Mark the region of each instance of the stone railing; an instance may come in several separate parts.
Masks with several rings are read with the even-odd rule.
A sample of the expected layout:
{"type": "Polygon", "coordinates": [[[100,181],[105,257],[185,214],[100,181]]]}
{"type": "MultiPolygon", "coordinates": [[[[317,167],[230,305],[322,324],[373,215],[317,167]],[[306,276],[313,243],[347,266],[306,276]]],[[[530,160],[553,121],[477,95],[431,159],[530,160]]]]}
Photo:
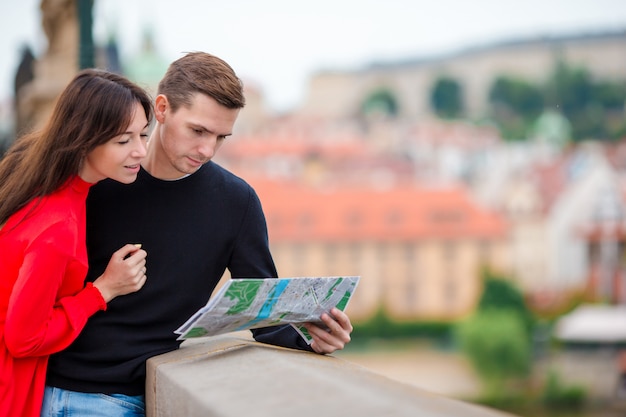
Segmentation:
{"type": "Polygon", "coordinates": [[[147,362],[147,417],[239,417],[243,416],[300,417],[338,416],[381,417],[393,416],[422,417],[506,417],[511,415],[483,407],[433,394],[391,379],[339,358],[277,347],[256,342],[244,335],[238,333],[225,336],[185,341],[179,350],[152,358],[147,362]]]}

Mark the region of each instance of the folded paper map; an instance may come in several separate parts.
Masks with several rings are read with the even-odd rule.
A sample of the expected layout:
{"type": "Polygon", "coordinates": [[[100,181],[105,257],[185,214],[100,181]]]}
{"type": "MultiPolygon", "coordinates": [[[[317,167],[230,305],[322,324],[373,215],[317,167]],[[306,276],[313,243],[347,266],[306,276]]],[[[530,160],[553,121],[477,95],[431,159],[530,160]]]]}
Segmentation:
{"type": "Polygon", "coordinates": [[[323,324],[320,317],[324,312],[329,313],[334,306],[343,311],[346,307],[359,281],[359,277],[350,276],[348,277],[313,277],[264,279],[260,278],[232,279],[226,282],[216,294],[212,296],[207,304],[199,310],[176,331],[179,340],[196,337],[216,335],[236,331],[286,324],[291,324],[309,344],[313,340],[301,324],[307,322],[323,324]]]}

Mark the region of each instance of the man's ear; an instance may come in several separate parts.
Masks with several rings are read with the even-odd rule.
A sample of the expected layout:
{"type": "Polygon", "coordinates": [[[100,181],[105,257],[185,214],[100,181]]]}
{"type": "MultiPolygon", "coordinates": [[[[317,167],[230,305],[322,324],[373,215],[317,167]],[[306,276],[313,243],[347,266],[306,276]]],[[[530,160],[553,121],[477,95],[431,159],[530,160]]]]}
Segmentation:
{"type": "Polygon", "coordinates": [[[156,98],[154,107],[155,115],[157,122],[162,123],[164,122],[165,114],[170,108],[168,100],[166,96],[160,93],[156,98]]]}

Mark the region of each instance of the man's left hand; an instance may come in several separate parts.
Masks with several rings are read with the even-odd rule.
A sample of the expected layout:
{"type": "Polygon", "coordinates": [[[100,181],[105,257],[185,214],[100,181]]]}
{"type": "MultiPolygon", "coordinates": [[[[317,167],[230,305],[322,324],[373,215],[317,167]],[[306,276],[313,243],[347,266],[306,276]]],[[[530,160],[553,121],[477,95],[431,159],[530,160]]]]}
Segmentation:
{"type": "Polygon", "coordinates": [[[350,335],[353,329],[349,317],[342,311],[334,307],[329,313],[323,313],[321,319],[327,327],[327,330],[312,323],[305,323],[304,326],[313,338],[313,340],[310,346],[316,353],[325,354],[329,354],[342,349],[349,343],[351,339],[350,335]]]}

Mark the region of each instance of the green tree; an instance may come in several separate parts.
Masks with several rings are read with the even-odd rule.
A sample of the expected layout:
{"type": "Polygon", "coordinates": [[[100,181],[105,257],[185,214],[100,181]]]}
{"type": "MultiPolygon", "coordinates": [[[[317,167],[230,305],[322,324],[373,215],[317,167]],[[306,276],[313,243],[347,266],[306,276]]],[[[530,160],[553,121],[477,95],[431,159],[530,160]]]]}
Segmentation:
{"type": "Polygon", "coordinates": [[[568,119],[572,123],[573,140],[597,139],[601,140],[616,139],[622,136],[625,129],[625,125],[623,115],[626,98],[626,86],[624,82],[602,81],[593,80],[588,71],[583,68],[572,67],[563,62],[559,62],[545,87],[546,101],[547,105],[560,110],[568,119]]]}
{"type": "Polygon", "coordinates": [[[605,136],[609,139],[619,139],[626,136],[626,121],[624,114],[626,103],[626,82],[602,81],[594,83],[592,95],[599,106],[601,106],[603,113],[603,125],[605,136]]]}
{"type": "Polygon", "coordinates": [[[524,140],[531,136],[531,130],[538,117],[547,111],[562,114],[571,126],[571,135],[573,140],[578,141],[590,139],[603,140],[620,139],[626,132],[626,121],[623,117],[626,99],[626,83],[622,81],[594,80],[585,68],[573,67],[563,61],[559,61],[545,83],[536,85],[521,79],[503,75],[496,78],[489,91],[490,114],[493,120],[500,129],[503,137],[510,140],[524,140]]]}
{"type": "Polygon", "coordinates": [[[494,82],[489,92],[489,100],[492,106],[505,106],[513,112],[518,114],[527,120],[531,120],[537,117],[543,111],[544,105],[544,99],[542,93],[539,88],[523,80],[508,77],[500,76],[494,82]]]}
{"type": "Polygon", "coordinates": [[[614,111],[619,113],[623,112],[626,99],[626,82],[599,81],[593,85],[592,96],[596,100],[608,111],[614,111]]]}
{"type": "Polygon", "coordinates": [[[534,323],[534,317],[527,305],[522,293],[510,280],[503,276],[499,276],[488,269],[484,269],[482,273],[483,287],[483,291],[477,307],[479,311],[498,310],[510,310],[516,312],[522,320],[529,336],[532,330],[534,323]]]}
{"type": "Polygon", "coordinates": [[[456,335],[462,349],[468,357],[485,384],[487,397],[493,399],[502,398],[508,394],[508,387],[507,383],[516,377],[525,377],[529,373],[531,361],[531,352],[528,335],[522,318],[515,310],[491,308],[487,310],[480,310],[467,320],[459,324],[456,335]]]}
{"type": "Polygon", "coordinates": [[[558,108],[567,117],[571,120],[582,112],[592,100],[593,92],[591,77],[586,69],[570,67],[565,62],[558,62],[554,71],[545,88],[546,104],[550,107],[558,108]]]}
{"type": "Polygon", "coordinates": [[[503,137],[507,139],[524,139],[528,137],[529,129],[532,123],[541,113],[544,107],[544,99],[542,93],[539,88],[523,80],[504,76],[499,76],[494,82],[489,91],[489,99],[492,117],[501,130],[503,137]]]}
{"type": "Polygon", "coordinates": [[[439,116],[443,118],[456,118],[461,116],[463,112],[463,95],[462,86],[454,79],[447,77],[441,77],[436,82],[432,90],[431,97],[431,106],[434,112],[439,116]]]}
{"type": "Polygon", "coordinates": [[[494,399],[501,399],[509,393],[507,382],[528,376],[531,366],[533,317],[525,302],[522,293],[505,277],[499,276],[485,268],[482,273],[483,281],[483,290],[474,315],[459,324],[456,329],[456,336],[459,344],[485,383],[487,397],[494,399]]]}

